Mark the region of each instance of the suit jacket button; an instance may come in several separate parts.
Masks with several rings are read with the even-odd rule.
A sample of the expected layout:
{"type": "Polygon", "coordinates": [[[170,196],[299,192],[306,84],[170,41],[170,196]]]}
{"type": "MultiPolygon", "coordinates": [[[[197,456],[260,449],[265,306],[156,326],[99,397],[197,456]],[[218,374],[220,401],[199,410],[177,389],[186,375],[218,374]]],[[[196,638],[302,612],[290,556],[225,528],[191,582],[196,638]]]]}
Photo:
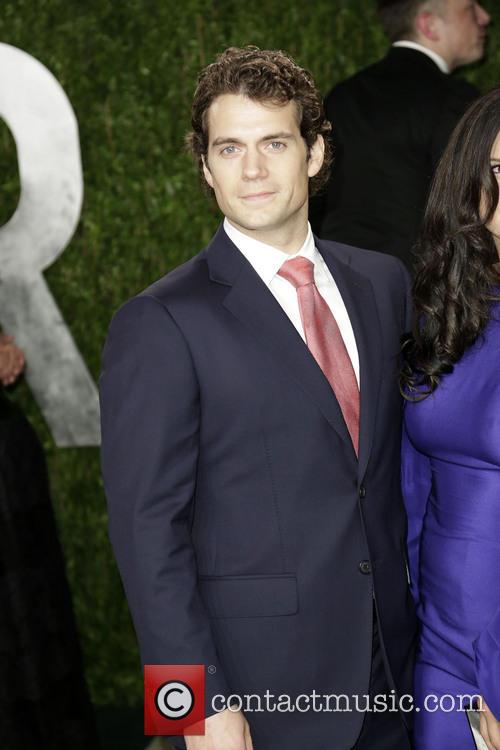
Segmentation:
{"type": "Polygon", "coordinates": [[[361,485],[359,488],[359,497],[360,499],[364,499],[366,496],[366,489],[364,485],[361,485]]]}
{"type": "Polygon", "coordinates": [[[359,569],[361,573],[365,575],[369,575],[371,572],[371,565],[369,561],[365,560],[364,560],[359,563],[359,569]]]}

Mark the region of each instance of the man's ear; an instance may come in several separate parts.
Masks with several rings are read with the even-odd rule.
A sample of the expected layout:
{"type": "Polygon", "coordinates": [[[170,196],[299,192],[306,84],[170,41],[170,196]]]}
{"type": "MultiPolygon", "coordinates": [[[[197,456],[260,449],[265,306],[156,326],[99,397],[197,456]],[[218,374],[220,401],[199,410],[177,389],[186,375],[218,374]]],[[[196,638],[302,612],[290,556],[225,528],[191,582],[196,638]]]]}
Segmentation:
{"type": "Polygon", "coordinates": [[[205,179],[209,186],[213,189],[213,179],[210,171],[208,166],[207,165],[206,159],[204,155],[202,155],[203,174],[204,174],[205,179]]]}
{"type": "Polygon", "coordinates": [[[325,145],[323,136],[319,134],[317,137],[315,142],[310,149],[308,160],[308,176],[311,177],[315,176],[321,169],[324,159],[325,145]]]}
{"type": "Polygon", "coordinates": [[[437,13],[430,11],[422,11],[417,14],[415,20],[415,27],[417,32],[425,39],[435,42],[440,41],[439,25],[440,19],[437,13]]]}

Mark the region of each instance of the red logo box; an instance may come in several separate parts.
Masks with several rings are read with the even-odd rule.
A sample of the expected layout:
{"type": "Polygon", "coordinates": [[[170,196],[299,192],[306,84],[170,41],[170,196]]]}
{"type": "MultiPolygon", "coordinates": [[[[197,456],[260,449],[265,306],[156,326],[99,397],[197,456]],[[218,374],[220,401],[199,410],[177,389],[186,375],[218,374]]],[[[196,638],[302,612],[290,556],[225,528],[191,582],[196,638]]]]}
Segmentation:
{"type": "Polygon", "coordinates": [[[144,665],[144,734],[148,736],[163,735],[205,735],[205,669],[204,665],[144,665]]]}

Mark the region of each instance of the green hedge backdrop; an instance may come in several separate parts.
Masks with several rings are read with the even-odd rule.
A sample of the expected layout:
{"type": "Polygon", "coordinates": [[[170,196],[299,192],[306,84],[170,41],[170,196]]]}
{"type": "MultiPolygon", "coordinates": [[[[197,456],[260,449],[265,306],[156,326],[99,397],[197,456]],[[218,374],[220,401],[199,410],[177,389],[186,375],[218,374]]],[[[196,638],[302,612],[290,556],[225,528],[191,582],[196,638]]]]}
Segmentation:
{"type": "MultiPolygon", "coordinates": [[[[126,299],[198,251],[209,239],[220,217],[201,192],[195,167],[183,150],[183,136],[189,125],[190,103],[197,72],[226,46],[251,44],[287,50],[315,75],[319,87],[325,94],[333,84],[381,56],[387,46],[370,0],[211,0],[18,0],[1,4],[0,40],[25,50],[46,65],[60,81],[72,103],[79,122],[86,197],[78,230],[64,253],[45,276],[94,378],[98,378],[101,351],[111,314],[126,299]]],[[[23,406],[42,439],[48,457],[54,503],[85,657],[87,678],[95,704],[139,704],[142,693],[137,647],[121,585],[107,537],[107,519],[97,449],[56,449],[28,387],[22,382],[10,391],[13,398],[23,406]]],[[[1,226],[14,211],[19,195],[16,149],[8,127],[0,121],[1,226]]],[[[496,0],[483,0],[493,19],[487,61],[461,72],[485,91],[500,80],[500,28],[500,9],[496,0]]]]}

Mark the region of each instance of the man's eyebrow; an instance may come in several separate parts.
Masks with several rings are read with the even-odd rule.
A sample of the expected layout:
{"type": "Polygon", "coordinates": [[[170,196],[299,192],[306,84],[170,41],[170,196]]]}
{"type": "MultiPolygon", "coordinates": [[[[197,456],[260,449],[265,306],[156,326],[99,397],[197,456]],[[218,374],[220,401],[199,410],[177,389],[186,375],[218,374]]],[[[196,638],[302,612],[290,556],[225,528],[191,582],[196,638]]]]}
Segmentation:
{"type": "MultiPolygon", "coordinates": [[[[285,131],[280,131],[280,132],[267,135],[261,138],[260,142],[270,141],[277,140],[293,139],[295,137],[292,133],[285,131]]],[[[212,147],[216,147],[221,145],[234,144],[240,144],[244,143],[237,137],[226,136],[222,136],[224,137],[219,137],[212,141],[212,147]]]]}
{"type": "Polygon", "coordinates": [[[261,139],[262,141],[273,140],[278,140],[292,139],[295,137],[292,133],[285,131],[280,131],[280,132],[273,134],[268,135],[261,139]]]}
{"type": "Polygon", "coordinates": [[[214,148],[214,146],[218,146],[226,144],[240,144],[243,142],[237,138],[235,138],[228,136],[223,136],[225,137],[220,137],[215,139],[211,144],[214,148]]]}

